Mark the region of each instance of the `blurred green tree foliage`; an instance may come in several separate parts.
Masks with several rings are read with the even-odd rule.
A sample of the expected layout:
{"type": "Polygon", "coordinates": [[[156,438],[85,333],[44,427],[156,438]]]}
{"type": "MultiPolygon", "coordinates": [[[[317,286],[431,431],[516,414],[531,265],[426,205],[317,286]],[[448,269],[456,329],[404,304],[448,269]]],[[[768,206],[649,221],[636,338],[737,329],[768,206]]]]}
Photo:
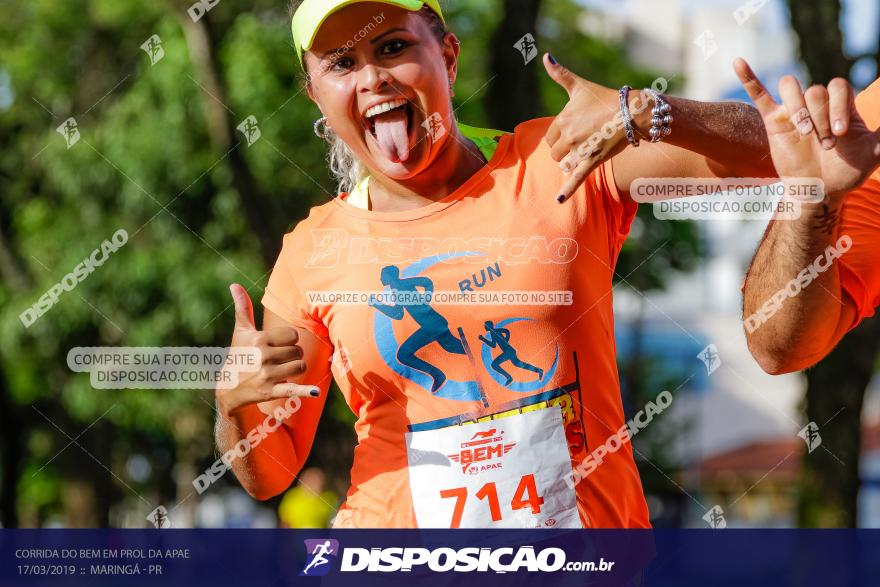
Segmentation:
{"type": "MultiPolygon", "coordinates": [[[[185,0],[32,0],[0,3],[0,329],[0,522],[6,526],[35,526],[54,521],[76,525],[146,525],[145,515],[163,503],[176,526],[192,524],[198,499],[191,480],[213,461],[213,394],[209,391],[95,391],[86,375],[72,373],[65,362],[69,349],[79,346],[227,345],[233,318],[227,284],[240,281],[258,302],[284,233],[334,193],[323,159],[323,145],[311,132],[319,111],[305,96],[292,47],[285,3],[280,0],[222,0],[196,23],[188,15],[185,0]],[[119,229],[127,230],[129,242],[26,329],[18,316],[119,229]],[[249,147],[237,125],[254,115],[262,136],[249,147]],[[80,137],[70,147],[58,129],[72,116],[80,137]]],[[[576,6],[571,0],[545,1],[537,33],[539,49],[550,48],[575,71],[611,86],[647,84],[654,77],[626,66],[619,50],[574,32],[576,6]]],[[[499,25],[501,0],[449,2],[449,23],[464,42],[456,100],[459,118],[471,124],[489,124],[485,101],[491,32],[499,25]]],[[[346,488],[354,438],[351,413],[335,393],[321,424],[310,463],[328,471],[338,491],[346,488]]],[[[624,254],[619,272],[626,276],[663,239],[678,240],[693,259],[697,238],[688,226],[648,222],[624,254]]],[[[681,263],[665,252],[654,255],[644,271],[644,288],[662,287],[664,271],[681,263]]],[[[564,94],[540,74],[542,113],[551,116],[564,105],[564,94]]]]}

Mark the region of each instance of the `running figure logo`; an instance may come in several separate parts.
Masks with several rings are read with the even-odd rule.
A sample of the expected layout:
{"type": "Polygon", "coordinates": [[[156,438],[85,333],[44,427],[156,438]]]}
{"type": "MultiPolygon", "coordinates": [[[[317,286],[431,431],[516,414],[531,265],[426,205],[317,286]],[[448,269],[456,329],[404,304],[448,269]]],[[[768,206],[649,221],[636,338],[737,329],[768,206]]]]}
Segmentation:
{"type": "Polygon", "coordinates": [[[449,353],[464,355],[465,351],[461,340],[451,333],[448,321],[430,306],[428,299],[434,291],[433,281],[429,277],[419,276],[406,278],[400,276],[400,269],[394,265],[388,265],[381,270],[381,283],[393,292],[403,294],[412,294],[412,298],[419,298],[417,303],[407,303],[403,305],[390,305],[380,303],[374,300],[370,301],[371,306],[392,320],[402,320],[407,312],[419,326],[418,330],[409,336],[400,346],[397,353],[397,359],[401,364],[425,373],[432,379],[431,392],[436,393],[448,379],[441,369],[416,356],[416,352],[432,343],[436,342],[449,353]],[[419,293],[419,288],[425,291],[419,293]]]}
{"type": "Polygon", "coordinates": [[[140,46],[143,51],[148,55],[152,66],[159,62],[165,55],[161,39],[158,35],[153,34],[142,44],[140,46]]]}
{"type": "Polygon", "coordinates": [[[708,375],[712,375],[722,364],[721,357],[715,344],[710,344],[702,350],[697,356],[706,366],[708,375]]]}
{"type": "Polygon", "coordinates": [[[338,557],[339,549],[339,545],[337,540],[333,539],[305,539],[306,550],[309,557],[306,564],[299,576],[322,576],[327,574],[330,569],[328,556],[338,557]]]}
{"type": "Polygon", "coordinates": [[[501,349],[501,353],[492,360],[491,367],[495,372],[503,376],[505,379],[504,386],[510,385],[514,378],[508,372],[501,367],[502,363],[508,362],[517,367],[537,373],[539,381],[543,378],[544,371],[540,368],[525,362],[518,358],[516,350],[510,343],[510,330],[501,326],[497,326],[491,321],[487,321],[483,324],[489,337],[488,339],[482,335],[478,336],[480,340],[493,349],[497,347],[501,349]]]}
{"type": "Polygon", "coordinates": [[[442,117],[439,113],[435,112],[422,123],[423,126],[433,141],[439,141],[444,135],[445,137],[446,130],[444,126],[442,117]]]}
{"type": "Polygon", "coordinates": [[[77,122],[73,117],[69,117],[55,130],[64,137],[68,150],[80,140],[80,134],[77,122]]]}
{"type": "Polygon", "coordinates": [[[345,230],[339,229],[312,229],[311,234],[314,245],[314,251],[304,267],[311,268],[327,268],[336,267],[346,249],[348,242],[348,236],[345,230]]]}
{"type": "Polygon", "coordinates": [[[533,34],[528,33],[518,40],[514,47],[519,50],[522,54],[526,65],[538,54],[537,47],[533,34]]]}
{"type": "Polygon", "coordinates": [[[248,148],[255,143],[261,136],[261,132],[256,119],[254,115],[248,115],[236,128],[245,136],[248,148]]]}

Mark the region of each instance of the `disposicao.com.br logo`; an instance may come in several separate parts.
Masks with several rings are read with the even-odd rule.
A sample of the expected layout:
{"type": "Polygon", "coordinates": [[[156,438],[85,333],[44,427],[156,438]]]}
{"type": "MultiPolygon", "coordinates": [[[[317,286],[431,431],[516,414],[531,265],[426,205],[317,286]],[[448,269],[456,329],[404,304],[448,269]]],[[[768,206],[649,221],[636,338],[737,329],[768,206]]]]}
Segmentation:
{"type": "MultiPolygon", "coordinates": [[[[503,573],[524,571],[533,572],[578,571],[610,571],[615,562],[600,559],[599,563],[592,561],[566,561],[566,553],[562,548],[549,547],[536,551],[533,546],[525,545],[517,548],[507,547],[494,548],[480,547],[467,547],[458,549],[447,547],[441,547],[432,549],[416,547],[396,547],[374,548],[348,547],[342,549],[339,572],[410,572],[415,567],[425,566],[432,572],[486,572],[503,573]]],[[[338,541],[331,539],[309,539],[305,541],[308,559],[300,576],[325,576],[331,569],[330,558],[340,555],[338,541]]]]}
{"type": "Polygon", "coordinates": [[[308,558],[300,576],[322,576],[327,574],[331,568],[329,556],[336,557],[339,552],[339,545],[337,540],[333,539],[308,539],[304,540],[308,558]]]}

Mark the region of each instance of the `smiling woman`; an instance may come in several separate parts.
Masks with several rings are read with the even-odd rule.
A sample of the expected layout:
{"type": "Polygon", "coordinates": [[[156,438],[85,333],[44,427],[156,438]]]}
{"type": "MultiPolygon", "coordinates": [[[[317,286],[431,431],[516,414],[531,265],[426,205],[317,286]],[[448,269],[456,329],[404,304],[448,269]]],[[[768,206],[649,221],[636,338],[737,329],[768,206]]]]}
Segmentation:
{"type": "Polygon", "coordinates": [[[300,61],[306,73],[306,92],[322,111],[326,137],[331,144],[331,170],[341,181],[340,192],[350,192],[359,185],[371,209],[398,210],[428,204],[453,192],[487,162],[475,144],[464,136],[456,125],[452,105],[452,87],[456,79],[459,44],[454,34],[447,32],[437,3],[416,1],[314,3],[308,0],[295,11],[292,26],[300,61]],[[394,198],[403,186],[405,198],[394,198]]]}
{"type": "MultiPolygon", "coordinates": [[[[241,285],[232,285],[237,317],[231,345],[260,348],[262,367],[232,390],[217,390],[217,444],[224,453],[239,443],[290,396],[303,396],[302,406],[248,454],[230,464],[244,488],[262,500],[286,490],[307,460],[333,376],[354,415],[358,442],[351,471],[351,486],[333,524],[338,527],[649,527],[648,512],[626,430],[617,372],[613,328],[612,279],[617,258],[637,209],[627,190],[635,176],[710,175],[705,155],[739,161],[754,175],[761,169],[761,118],[736,105],[701,105],[652,93],[655,108],[626,108],[625,93],[591,84],[544,55],[546,72],[569,93],[570,102],[557,117],[525,121],[509,133],[468,127],[455,120],[452,98],[460,48],[454,33],[447,31],[437,0],[306,0],[293,7],[292,31],[310,99],[319,107],[331,144],[331,166],[340,178],[340,195],[315,209],[288,234],[261,301],[266,311],[262,332],[255,327],[250,300],[241,285]],[[573,483],[573,468],[613,437],[625,444],[607,455],[592,473],[573,483]],[[620,102],[628,132],[657,138],[633,154],[622,125],[608,124],[620,102]],[[675,141],[704,155],[656,143],[668,136],[675,111],[675,141]],[[577,148],[604,128],[609,129],[591,154],[577,148]],[[572,251],[558,258],[541,254],[556,241],[572,251]],[[559,163],[574,153],[584,157],[569,174],[559,163]],[[556,200],[564,184],[571,198],[556,200]]],[[[716,165],[719,174],[736,174],[728,166],[716,165]]]]}
{"type": "MultiPolygon", "coordinates": [[[[326,123],[326,119],[322,118],[316,126],[316,131],[329,143],[328,166],[331,173],[336,180],[339,193],[350,192],[368,177],[368,172],[361,162],[357,159],[348,146],[326,123]],[[319,126],[324,126],[323,130],[318,130],[319,126]]],[[[371,38],[371,33],[386,20],[384,8],[380,7],[380,11],[364,24],[344,45],[333,50],[318,67],[322,68],[332,68],[360,43],[371,38]]],[[[418,15],[424,22],[430,34],[437,42],[439,47],[449,32],[441,16],[426,4],[418,11],[418,15]]],[[[309,70],[303,60],[302,48],[298,46],[297,51],[300,63],[306,75],[303,82],[307,91],[315,72],[309,70]]],[[[292,0],[289,5],[289,14],[291,21],[299,8],[306,0],[292,0]]],[[[406,106],[408,123],[412,123],[411,106],[406,106]]],[[[375,137],[375,121],[370,124],[371,131],[375,137]]],[[[376,112],[369,112],[367,118],[375,116],[376,112]]]]}

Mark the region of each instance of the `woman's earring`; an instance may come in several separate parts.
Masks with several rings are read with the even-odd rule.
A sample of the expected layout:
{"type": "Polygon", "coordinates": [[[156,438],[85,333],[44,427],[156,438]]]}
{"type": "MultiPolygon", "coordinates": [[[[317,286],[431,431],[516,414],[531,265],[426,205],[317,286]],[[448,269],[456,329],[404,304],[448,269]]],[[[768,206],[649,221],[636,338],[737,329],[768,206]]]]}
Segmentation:
{"type": "Polygon", "coordinates": [[[329,138],[331,130],[327,123],[327,117],[321,117],[315,121],[313,127],[315,135],[325,141],[329,142],[329,138]]]}

